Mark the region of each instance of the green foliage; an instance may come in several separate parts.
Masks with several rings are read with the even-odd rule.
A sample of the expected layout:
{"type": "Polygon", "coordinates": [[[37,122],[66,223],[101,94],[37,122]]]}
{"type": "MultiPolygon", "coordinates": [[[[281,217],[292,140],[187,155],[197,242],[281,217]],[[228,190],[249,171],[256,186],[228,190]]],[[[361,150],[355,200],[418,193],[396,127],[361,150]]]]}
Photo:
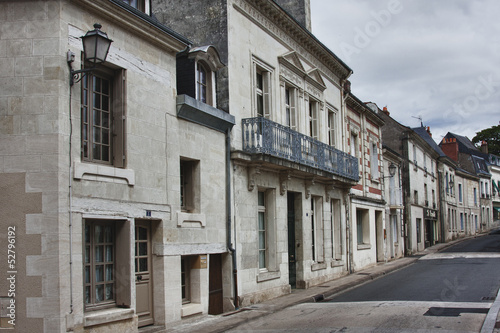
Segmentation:
{"type": "Polygon", "coordinates": [[[476,146],[480,146],[482,141],[486,141],[488,144],[488,153],[500,156],[500,124],[477,132],[472,141],[476,146]]]}

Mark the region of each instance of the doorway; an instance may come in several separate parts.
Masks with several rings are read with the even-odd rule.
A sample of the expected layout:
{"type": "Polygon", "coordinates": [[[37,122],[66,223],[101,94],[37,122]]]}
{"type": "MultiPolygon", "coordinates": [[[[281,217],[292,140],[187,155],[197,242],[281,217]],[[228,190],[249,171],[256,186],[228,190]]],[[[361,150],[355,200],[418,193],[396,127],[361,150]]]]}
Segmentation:
{"type": "Polygon", "coordinates": [[[136,309],[138,317],[138,326],[140,327],[150,325],[154,323],[153,314],[152,287],[152,271],[151,248],[151,228],[149,223],[145,222],[136,222],[135,229],[135,269],[136,291],[136,309]]]}
{"type": "Polygon", "coordinates": [[[288,232],[288,253],[289,279],[289,283],[292,289],[296,288],[296,277],[297,271],[296,263],[297,265],[296,250],[295,217],[295,194],[288,191],[287,196],[287,210],[288,232]]]}
{"type": "Polygon", "coordinates": [[[217,315],[223,313],[223,292],[222,269],[222,254],[211,254],[209,262],[209,304],[208,313],[211,315],[217,315]]]}

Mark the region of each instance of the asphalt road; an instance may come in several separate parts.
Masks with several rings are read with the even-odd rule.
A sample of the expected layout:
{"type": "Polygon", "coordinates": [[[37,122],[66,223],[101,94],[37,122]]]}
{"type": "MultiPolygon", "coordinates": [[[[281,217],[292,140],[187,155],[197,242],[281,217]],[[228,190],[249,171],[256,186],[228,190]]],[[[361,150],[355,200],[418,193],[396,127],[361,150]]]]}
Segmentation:
{"type": "Polygon", "coordinates": [[[500,286],[500,234],[484,236],[462,242],[441,252],[425,256],[412,265],[336,296],[329,300],[319,303],[306,303],[287,308],[257,320],[249,322],[229,331],[234,333],[247,332],[259,332],[263,333],[276,332],[319,332],[324,333],[345,332],[480,332],[489,310],[492,306],[500,286]]]}
{"type": "Polygon", "coordinates": [[[432,301],[455,302],[491,302],[497,294],[500,283],[500,234],[488,235],[464,241],[437,254],[424,257],[413,265],[333,298],[329,301],[340,302],[381,301],[432,301]]]}

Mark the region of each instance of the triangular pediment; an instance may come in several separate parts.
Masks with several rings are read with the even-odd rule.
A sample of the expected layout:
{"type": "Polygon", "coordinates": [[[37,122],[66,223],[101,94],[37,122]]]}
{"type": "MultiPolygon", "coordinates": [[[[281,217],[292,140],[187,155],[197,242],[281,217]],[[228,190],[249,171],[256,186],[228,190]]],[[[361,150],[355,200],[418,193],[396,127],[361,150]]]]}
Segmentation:
{"type": "Polygon", "coordinates": [[[292,65],[297,69],[302,72],[306,72],[306,70],[303,63],[298,55],[295,51],[292,51],[280,57],[280,58],[284,60],[290,65],[292,65]]]}
{"type": "Polygon", "coordinates": [[[319,70],[320,69],[314,68],[307,72],[309,78],[311,79],[321,87],[326,88],[326,86],[319,70]]]}

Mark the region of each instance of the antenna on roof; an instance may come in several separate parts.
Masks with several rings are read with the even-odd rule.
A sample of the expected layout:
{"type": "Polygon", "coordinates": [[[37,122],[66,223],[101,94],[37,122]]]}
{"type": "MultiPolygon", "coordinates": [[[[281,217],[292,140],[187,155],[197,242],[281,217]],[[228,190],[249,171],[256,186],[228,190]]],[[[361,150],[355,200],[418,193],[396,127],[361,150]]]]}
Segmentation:
{"type": "Polygon", "coordinates": [[[421,127],[423,127],[422,115],[421,117],[420,115],[416,117],[414,116],[411,117],[413,118],[421,120],[420,121],[421,127]]]}

